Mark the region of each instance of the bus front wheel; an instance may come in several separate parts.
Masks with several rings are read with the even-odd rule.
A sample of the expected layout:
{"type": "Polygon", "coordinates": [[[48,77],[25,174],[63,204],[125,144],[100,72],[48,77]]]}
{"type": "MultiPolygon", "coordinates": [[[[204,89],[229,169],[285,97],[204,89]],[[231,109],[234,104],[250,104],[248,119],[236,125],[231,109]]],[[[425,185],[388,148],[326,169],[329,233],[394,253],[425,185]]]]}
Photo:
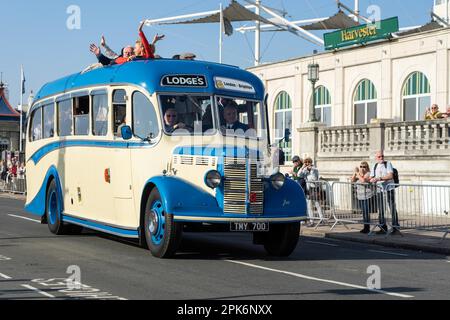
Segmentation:
{"type": "Polygon", "coordinates": [[[145,209],[144,225],[145,229],[145,236],[148,247],[152,254],[154,256],[158,258],[169,258],[173,256],[178,248],[181,241],[183,225],[173,221],[173,215],[167,213],[165,210],[162,198],[157,188],[153,189],[148,198],[145,209]]]}
{"type": "Polygon", "coordinates": [[[269,233],[265,235],[265,237],[263,241],[265,249],[269,255],[281,257],[286,257],[292,254],[297,246],[299,240],[300,232],[300,223],[288,223],[286,224],[273,224],[269,233]]]}

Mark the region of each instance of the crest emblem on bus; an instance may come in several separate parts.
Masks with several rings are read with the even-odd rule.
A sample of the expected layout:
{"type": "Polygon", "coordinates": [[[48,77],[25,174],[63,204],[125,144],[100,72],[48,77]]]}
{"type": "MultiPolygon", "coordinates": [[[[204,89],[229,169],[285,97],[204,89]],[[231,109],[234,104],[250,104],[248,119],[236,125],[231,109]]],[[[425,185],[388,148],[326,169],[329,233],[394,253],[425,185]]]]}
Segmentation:
{"type": "Polygon", "coordinates": [[[216,82],[216,87],[219,89],[224,89],[225,87],[224,83],[222,82],[224,81],[218,80],[216,82]]]}

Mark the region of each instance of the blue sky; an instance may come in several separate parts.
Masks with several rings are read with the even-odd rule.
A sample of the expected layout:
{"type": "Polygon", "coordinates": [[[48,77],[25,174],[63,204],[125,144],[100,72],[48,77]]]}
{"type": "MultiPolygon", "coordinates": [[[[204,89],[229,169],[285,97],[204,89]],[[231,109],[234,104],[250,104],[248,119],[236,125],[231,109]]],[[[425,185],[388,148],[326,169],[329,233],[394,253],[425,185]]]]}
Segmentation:
{"type": "MultiPolygon", "coordinates": [[[[101,34],[105,35],[110,46],[118,51],[126,44],[133,44],[137,38],[138,22],[146,18],[152,19],[218,9],[220,1],[226,6],[230,0],[171,0],[157,1],[153,0],[115,1],[97,0],[93,1],[83,0],[28,0],[22,1],[0,0],[0,30],[1,34],[0,61],[0,70],[3,74],[3,80],[8,83],[11,103],[16,106],[19,102],[20,80],[20,65],[23,64],[27,81],[25,100],[31,90],[38,91],[43,84],[69,74],[77,72],[97,60],[89,51],[89,43],[99,43],[101,34]],[[66,11],[70,5],[78,5],[81,11],[81,30],[70,30],[65,26],[69,16],[66,11]]],[[[170,57],[177,53],[188,52],[195,52],[200,60],[218,61],[218,24],[147,27],[144,30],[150,40],[155,33],[166,34],[166,39],[158,44],[157,53],[164,57],[170,57]]],[[[360,0],[361,13],[365,14],[367,7],[371,5],[380,6],[382,19],[398,15],[401,27],[424,24],[430,20],[429,12],[434,0],[360,0]]],[[[261,49],[263,62],[270,62],[310,54],[314,49],[323,50],[289,33],[278,32],[274,33],[263,33],[261,49]]],[[[289,19],[296,20],[328,16],[337,12],[336,0],[263,0],[263,4],[273,7],[287,10],[290,15],[289,19]]],[[[235,31],[233,36],[224,38],[224,63],[236,65],[244,68],[253,65],[252,59],[254,39],[250,32],[245,36],[235,31]]],[[[346,5],[353,6],[354,0],[342,0],[346,5]]],[[[236,23],[235,28],[244,24],[236,23]]]]}

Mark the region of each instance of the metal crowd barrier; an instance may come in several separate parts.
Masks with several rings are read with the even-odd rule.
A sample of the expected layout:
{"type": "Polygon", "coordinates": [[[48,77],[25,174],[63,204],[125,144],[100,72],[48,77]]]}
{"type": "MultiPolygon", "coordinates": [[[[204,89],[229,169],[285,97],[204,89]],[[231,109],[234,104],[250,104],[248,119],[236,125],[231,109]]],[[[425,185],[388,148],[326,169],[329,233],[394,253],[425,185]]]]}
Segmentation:
{"type": "Polygon", "coordinates": [[[397,211],[399,224],[402,229],[413,229],[420,230],[444,232],[443,240],[450,232],[450,185],[430,185],[408,184],[400,184],[398,185],[391,185],[387,188],[387,192],[394,192],[395,196],[395,210],[397,211]]]}
{"type": "Polygon", "coordinates": [[[391,184],[385,189],[378,185],[372,184],[364,184],[345,182],[334,182],[331,187],[332,218],[334,222],[331,231],[340,223],[347,228],[347,224],[363,224],[370,225],[372,233],[376,227],[381,227],[380,212],[384,212],[385,223],[390,230],[397,227],[401,230],[410,229],[444,232],[443,240],[450,232],[450,186],[440,185],[401,184],[397,185],[391,184]],[[368,209],[370,223],[365,223],[363,219],[363,205],[368,209]]]}
{"type": "Polygon", "coordinates": [[[0,192],[18,194],[26,194],[26,179],[24,178],[11,177],[7,177],[6,181],[0,181],[0,192]]]}
{"type": "Polygon", "coordinates": [[[372,232],[375,227],[380,226],[378,210],[380,206],[386,207],[386,199],[378,197],[383,191],[381,187],[374,184],[368,184],[345,182],[333,182],[332,186],[333,204],[334,202],[333,213],[334,224],[331,228],[332,231],[339,223],[343,225],[347,228],[347,224],[366,224],[372,227],[372,232]],[[370,223],[365,223],[363,217],[363,210],[365,207],[368,211],[368,215],[370,219],[370,223]]]}
{"type": "Polygon", "coordinates": [[[333,203],[332,190],[330,184],[326,181],[320,180],[322,181],[306,182],[306,187],[305,194],[307,199],[308,205],[308,217],[311,223],[315,225],[316,230],[320,225],[329,221],[333,218],[333,203]]]}

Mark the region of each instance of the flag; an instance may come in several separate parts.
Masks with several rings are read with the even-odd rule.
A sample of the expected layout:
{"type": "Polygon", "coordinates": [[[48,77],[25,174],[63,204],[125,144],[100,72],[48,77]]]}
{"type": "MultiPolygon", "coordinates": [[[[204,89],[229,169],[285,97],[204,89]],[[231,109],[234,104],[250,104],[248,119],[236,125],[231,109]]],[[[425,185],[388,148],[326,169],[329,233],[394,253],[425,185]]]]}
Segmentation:
{"type": "Polygon", "coordinates": [[[22,95],[25,94],[26,91],[25,86],[26,79],[25,78],[23,67],[21,67],[21,83],[22,91],[22,95]]]}
{"type": "Polygon", "coordinates": [[[233,27],[231,23],[227,18],[223,18],[223,24],[224,32],[227,36],[231,36],[233,33],[233,27]]]}

